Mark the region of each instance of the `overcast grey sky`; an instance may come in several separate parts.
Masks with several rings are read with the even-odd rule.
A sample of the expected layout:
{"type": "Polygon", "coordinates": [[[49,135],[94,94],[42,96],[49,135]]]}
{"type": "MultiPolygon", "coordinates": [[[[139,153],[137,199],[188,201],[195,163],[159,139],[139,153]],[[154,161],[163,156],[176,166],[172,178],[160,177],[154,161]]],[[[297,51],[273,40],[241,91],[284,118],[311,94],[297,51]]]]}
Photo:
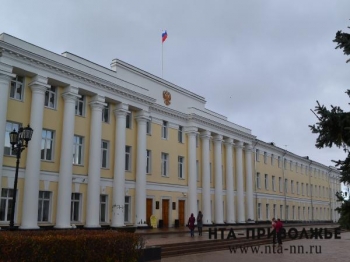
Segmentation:
{"type": "Polygon", "coordinates": [[[36,0],[0,0],[1,5],[0,26],[0,33],[4,32],[59,54],[68,51],[108,68],[113,58],[117,58],[155,75],[161,76],[161,31],[166,28],[169,37],[164,44],[164,79],[205,97],[207,101],[206,108],[227,116],[230,121],[251,129],[258,139],[268,142],[274,141],[276,145],[301,156],[307,156],[326,165],[332,165],[331,159],[344,158],[344,153],[339,149],[315,149],[316,135],[312,135],[308,126],[317,120],[310,110],[314,108],[317,100],[326,105],[339,105],[348,111],[349,100],[344,92],[350,87],[350,64],[346,64],[346,58],[341,50],[334,50],[336,45],[332,42],[338,30],[350,32],[350,1],[324,0],[293,1],[275,0],[247,0],[243,1],[225,0],[149,0],[145,1],[123,0],[62,0],[58,1],[36,0]]]}

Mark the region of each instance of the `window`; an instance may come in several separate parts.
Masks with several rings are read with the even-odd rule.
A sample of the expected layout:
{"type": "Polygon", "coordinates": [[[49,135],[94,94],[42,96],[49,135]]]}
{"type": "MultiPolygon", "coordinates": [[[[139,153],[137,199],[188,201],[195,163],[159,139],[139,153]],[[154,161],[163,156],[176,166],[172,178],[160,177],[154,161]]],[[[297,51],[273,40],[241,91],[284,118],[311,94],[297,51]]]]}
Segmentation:
{"type": "Polygon", "coordinates": [[[101,221],[103,223],[108,222],[108,196],[106,195],[100,195],[100,223],[101,221]]]}
{"type": "Polygon", "coordinates": [[[301,164],[300,167],[300,173],[303,174],[303,164],[301,164]]]}
{"type": "Polygon", "coordinates": [[[285,179],[285,186],[284,184],[285,189],[284,189],[287,194],[288,190],[288,181],[289,180],[285,179]]]}
{"type": "Polygon", "coordinates": [[[269,208],[269,204],[266,204],[266,220],[269,220],[270,216],[269,208]]]}
{"type": "Polygon", "coordinates": [[[57,87],[53,86],[52,86],[46,90],[45,95],[45,106],[49,108],[54,109],[56,108],[56,95],[57,87]]]}
{"type": "Polygon", "coordinates": [[[184,178],[184,157],[180,156],[178,158],[178,177],[182,179],[184,178]]]}
{"type": "Polygon", "coordinates": [[[53,151],[54,135],[54,131],[43,129],[42,132],[41,152],[41,159],[44,160],[53,160],[53,151]]]}
{"type": "Polygon", "coordinates": [[[306,195],[309,196],[309,191],[308,184],[306,184],[306,195]]]}
{"type": "Polygon", "coordinates": [[[79,193],[72,193],[71,198],[71,221],[74,222],[80,222],[80,212],[81,198],[81,194],[79,193]]]}
{"type": "Polygon", "coordinates": [[[310,207],[308,207],[308,220],[311,220],[310,211],[310,207]]]}
{"type": "Polygon", "coordinates": [[[162,137],[163,139],[167,139],[168,137],[168,123],[167,121],[163,121],[162,130],[162,137]]]}
{"type": "Polygon", "coordinates": [[[264,152],[264,164],[267,164],[267,152],[264,152]]]}
{"type": "Polygon", "coordinates": [[[303,197],[304,195],[304,183],[301,183],[301,190],[303,197]]]}
{"type": "Polygon", "coordinates": [[[275,184],[275,176],[272,176],[272,190],[275,191],[276,191],[275,184]]]}
{"type": "Polygon", "coordinates": [[[146,124],[146,134],[151,135],[151,131],[152,125],[151,121],[147,121],[146,124]]]}
{"type": "Polygon", "coordinates": [[[4,154],[7,155],[16,155],[16,153],[12,151],[12,146],[10,142],[10,139],[9,134],[14,130],[18,131],[21,126],[21,124],[12,122],[6,122],[6,130],[5,139],[4,154]]]}
{"type": "Polygon", "coordinates": [[[258,219],[261,219],[261,203],[258,203],[257,211],[258,215],[258,219]]]}
{"type": "Polygon", "coordinates": [[[200,180],[199,171],[199,162],[200,161],[196,160],[196,177],[198,182],[200,180]]]}
{"type": "Polygon", "coordinates": [[[131,146],[126,146],[125,149],[125,171],[131,171],[131,155],[132,151],[131,150],[131,146]]]}
{"type": "Polygon", "coordinates": [[[274,154],[271,154],[271,164],[273,167],[274,163],[274,154]]]}
{"type": "Polygon", "coordinates": [[[146,162],[146,174],[150,174],[151,172],[151,150],[146,150],[147,159],[146,162]]]}
{"type": "Polygon", "coordinates": [[[295,194],[294,193],[294,182],[295,181],[291,180],[291,193],[295,194]]]}
{"type": "Polygon", "coordinates": [[[300,194],[299,187],[299,182],[296,182],[297,192],[298,196],[300,194]]]}
{"type": "Polygon", "coordinates": [[[261,189],[259,188],[261,188],[260,181],[260,173],[257,173],[256,176],[256,184],[257,188],[261,189]]]}
{"type": "Polygon", "coordinates": [[[256,149],[256,161],[259,162],[260,154],[259,153],[259,149],[256,149]]]}
{"type": "Polygon", "coordinates": [[[132,127],[132,113],[130,112],[128,112],[126,116],[126,128],[131,129],[132,127]]]}
{"type": "Polygon", "coordinates": [[[101,143],[101,167],[104,168],[108,168],[109,166],[109,142],[107,141],[102,140],[101,143]]]}
{"type": "Polygon", "coordinates": [[[283,178],[279,177],[279,191],[282,192],[282,179],[283,178]]]}
{"type": "Polygon", "coordinates": [[[284,219],[288,220],[289,218],[289,207],[290,206],[286,205],[286,211],[285,209],[286,213],[286,218],[284,219]]]}
{"type": "Polygon", "coordinates": [[[76,98],[75,107],[75,114],[79,116],[84,116],[85,114],[85,96],[83,95],[81,95],[81,97],[77,99],[76,98]]]}
{"type": "Polygon", "coordinates": [[[290,162],[290,170],[293,171],[293,165],[291,159],[290,162]]]}
{"type": "Polygon", "coordinates": [[[124,222],[131,222],[131,213],[130,215],[131,211],[131,201],[130,196],[125,196],[124,214],[124,222]]]}
{"type": "Polygon", "coordinates": [[[74,136],[73,149],[73,164],[80,165],[82,165],[83,161],[83,137],[79,136],[74,136]]]}
{"type": "Polygon", "coordinates": [[[13,78],[11,82],[10,97],[14,99],[22,101],[23,100],[24,84],[24,77],[19,76],[15,76],[17,77],[13,78]]]}
{"type": "Polygon", "coordinates": [[[0,221],[10,221],[12,209],[12,205],[13,195],[14,190],[12,189],[2,188],[1,192],[0,205],[0,221]]]}
{"type": "Polygon", "coordinates": [[[269,175],[265,174],[265,180],[264,178],[265,182],[265,189],[268,190],[268,176],[269,175]]]}
{"type": "Polygon", "coordinates": [[[287,169],[287,159],[284,159],[284,169],[287,169]]]}
{"type": "Polygon", "coordinates": [[[295,220],[295,206],[292,206],[292,219],[295,220]]]}
{"type": "Polygon", "coordinates": [[[161,153],[161,174],[162,176],[166,176],[167,178],[168,174],[168,161],[169,155],[166,153],[161,153]]]}
{"type": "Polygon", "coordinates": [[[110,111],[110,107],[109,103],[106,103],[106,106],[103,108],[102,113],[102,122],[109,123],[110,111]]]}
{"type": "Polygon", "coordinates": [[[210,182],[211,184],[213,180],[212,177],[212,163],[209,164],[210,172],[210,182]]]}
{"type": "Polygon", "coordinates": [[[38,222],[49,222],[50,220],[50,210],[51,196],[51,192],[47,191],[39,191],[39,195],[38,214],[38,222]]]}
{"type": "Polygon", "coordinates": [[[278,156],[278,166],[280,169],[281,165],[281,158],[282,157],[278,156]]]}
{"type": "Polygon", "coordinates": [[[297,174],[298,172],[298,163],[296,161],[295,166],[295,170],[297,174]]]}
{"type": "Polygon", "coordinates": [[[303,207],[302,220],[305,220],[306,219],[305,214],[305,207],[303,207]]]}
{"type": "Polygon", "coordinates": [[[273,204],[273,217],[276,218],[276,204],[273,204]]]}
{"type": "Polygon", "coordinates": [[[179,143],[183,143],[183,126],[179,126],[178,133],[178,141],[179,143]]]}
{"type": "Polygon", "coordinates": [[[301,220],[301,218],[300,207],[298,207],[298,215],[297,219],[300,220],[301,220]]]}
{"type": "Polygon", "coordinates": [[[283,205],[280,205],[280,219],[284,218],[283,217],[283,205]]]}

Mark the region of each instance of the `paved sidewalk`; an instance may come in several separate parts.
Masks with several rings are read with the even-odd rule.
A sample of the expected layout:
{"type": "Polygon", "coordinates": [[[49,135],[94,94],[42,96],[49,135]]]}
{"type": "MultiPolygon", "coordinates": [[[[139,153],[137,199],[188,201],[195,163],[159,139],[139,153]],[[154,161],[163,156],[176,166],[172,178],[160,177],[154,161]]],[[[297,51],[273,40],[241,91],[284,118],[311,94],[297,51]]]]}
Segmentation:
{"type": "Polygon", "coordinates": [[[285,242],[282,249],[282,253],[273,253],[272,245],[266,245],[259,246],[259,250],[253,254],[253,249],[248,249],[246,253],[242,250],[238,249],[235,253],[231,253],[229,249],[222,251],[209,252],[168,258],[162,258],[162,262],[175,262],[179,261],[188,262],[223,261],[240,261],[251,262],[270,261],[291,262],[295,261],[326,262],[334,261],[341,262],[346,262],[350,261],[350,250],[349,246],[350,242],[350,232],[341,233],[341,239],[304,239],[285,242]],[[299,255],[298,252],[298,247],[299,249],[299,255]],[[303,253],[301,252],[303,248],[303,253]]]}

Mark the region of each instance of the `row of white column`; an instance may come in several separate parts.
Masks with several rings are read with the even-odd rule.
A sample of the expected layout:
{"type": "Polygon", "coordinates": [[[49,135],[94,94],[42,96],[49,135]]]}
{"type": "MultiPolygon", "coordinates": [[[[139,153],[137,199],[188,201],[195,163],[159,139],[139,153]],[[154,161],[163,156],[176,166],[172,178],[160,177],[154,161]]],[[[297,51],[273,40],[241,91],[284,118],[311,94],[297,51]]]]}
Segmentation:
{"type": "MultiPolygon", "coordinates": [[[[32,96],[30,124],[34,131],[33,136],[28,148],[24,185],[23,209],[22,214],[21,229],[33,229],[38,228],[37,219],[39,184],[40,178],[41,132],[43,125],[44,99],[47,88],[47,78],[37,75],[29,85],[32,90],[32,96]]],[[[72,149],[74,134],[75,105],[76,99],[80,96],[76,87],[68,86],[62,95],[64,102],[63,128],[60,161],[56,224],[56,228],[71,228],[71,212],[72,174],[73,165],[72,160],[72,149]]],[[[102,111],[105,105],[105,98],[96,94],[90,102],[91,112],[91,124],[89,156],[86,221],[85,227],[100,227],[99,217],[100,197],[100,165],[101,153],[102,111]]],[[[125,140],[126,118],[128,111],[128,104],[119,103],[114,111],[116,119],[115,162],[113,187],[112,214],[111,226],[115,227],[124,226],[125,182],[125,140]]],[[[138,123],[137,140],[136,202],[135,224],[142,225],[146,222],[146,209],[145,205],[146,193],[146,167],[146,140],[146,123],[149,118],[148,112],[141,110],[136,117],[138,123]]],[[[13,76],[11,67],[0,63],[0,90],[2,94],[0,98],[0,137],[5,137],[8,93],[13,76]]],[[[0,148],[4,148],[4,139],[0,139],[0,148]]],[[[3,154],[0,154],[0,168],[3,162],[3,154]]],[[[1,187],[1,172],[0,174],[0,189],[1,187]]]]}
{"type": "MultiPolygon", "coordinates": [[[[226,205],[226,223],[246,223],[246,214],[249,219],[254,220],[253,185],[252,162],[252,146],[249,144],[245,146],[246,186],[246,197],[247,205],[245,205],[244,193],[243,164],[244,165],[242,156],[243,152],[243,142],[238,140],[235,144],[236,160],[237,194],[237,210],[235,205],[234,192],[233,159],[233,148],[234,144],[232,138],[227,138],[224,140],[222,135],[216,135],[213,137],[214,145],[214,172],[215,178],[214,199],[214,222],[217,224],[224,224],[223,207],[222,166],[222,145],[224,141],[226,151],[226,205]],[[237,211],[237,221],[236,218],[236,209],[237,211]],[[247,207],[247,214],[246,212],[245,206],[247,207]]],[[[205,224],[212,224],[211,212],[210,173],[210,162],[209,143],[211,135],[210,131],[203,131],[200,135],[202,142],[202,198],[203,220],[205,224]]],[[[189,161],[188,194],[188,209],[189,213],[197,214],[197,195],[196,162],[196,143],[197,129],[194,127],[187,130],[188,139],[189,161]]]]}

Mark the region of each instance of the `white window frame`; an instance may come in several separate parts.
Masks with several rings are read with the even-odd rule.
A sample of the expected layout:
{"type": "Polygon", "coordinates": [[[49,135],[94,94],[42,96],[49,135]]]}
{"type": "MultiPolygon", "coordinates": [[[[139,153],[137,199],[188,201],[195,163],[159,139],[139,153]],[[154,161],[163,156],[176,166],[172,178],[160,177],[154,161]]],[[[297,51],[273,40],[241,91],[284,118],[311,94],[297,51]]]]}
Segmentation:
{"type": "Polygon", "coordinates": [[[184,157],[182,156],[178,156],[178,177],[179,179],[183,179],[185,178],[184,175],[184,157]]]}
{"type": "Polygon", "coordinates": [[[81,96],[77,98],[75,102],[75,115],[84,117],[85,115],[85,109],[86,99],[85,95],[79,95],[81,96]]]}
{"type": "Polygon", "coordinates": [[[125,171],[131,171],[132,163],[132,147],[128,145],[126,145],[125,148],[125,171]]]}
{"type": "Polygon", "coordinates": [[[264,152],[264,164],[267,164],[267,152],[264,152]]]}
{"type": "Polygon", "coordinates": [[[109,153],[110,145],[109,141],[103,140],[101,142],[101,168],[108,169],[109,167],[109,153]],[[104,167],[104,163],[105,161],[105,165],[104,167]],[[105,158],[107,159],[104,159],[105,158]]]}
{"type": "Polygon", "coordinates": [[[100,194],[100,206],[99,219],[100,223],[107,223],[109,221],[108,216],[108,195],[106,194],[100,194]],[[102,216],[104,216],[104,220],[103,221],[102,216]],[[103,209],[104,206],[104,211],[103,209]]]}
{"type": "Polygon", "coordinates": [[[272,176],[272,190],[275,191],[276,191],[276,186],[275,185],[276,181],[275,180],[275,176],[272,176]]]}
{"type": "Polygon", "coordinates": [[[151,120],[148,120],[146,123],[146,133],[147,135],[151,135],[152,133],[152,124],[151,120]]]}
{"type": "Polygon", "coordinates": [[[169,177],[169,154],[167,153],[162,152],[161,155],[161,176],[164,177],[169,177]]]}
{"type": "Polygon", "coordinates": [[[6,124],[5,138],[4,149],[4,155],[9,156],[16,156],[16,153],[12,151],[12,146],[10,142],[10,138],[9,134],[15,129],[15,130],[17,133],[22,126],[22,124],[20,123],[13,122],[11,121],[7,121],[6,124]],[[7,151],[9,152],[6,152],[7,151]]]}
{"type": "Polygon", "coordinates": [[[258,171],[256,174],[256,185],[259,190],[261,187],[260,174],[258,171]]]}
{"type": "Polygon", "coordinates": [[[56,86],[52,86],[51,84],[50,88],[47,89],[45,93],[45,99],[44,104],[46,108],[55,109],[57,108],[57,93],[58,87],[56,86]],[[53,106],[49,104],[52,103],[53,103],[53,106]]]}
{"type": "Polygon", "coordinates": [[[184,141],[183,136],[183,126],[179,126],[178,133],[178,141],[179,143],[183,143],[183,139],[184,141]]]}
{"type": "Polygon", "coordinates": [[[162,132],[161,136],[162,134],[162,139],[168,139],[168,125],[169,125],[167,121],[163,120],[162,125],[162,132]]]}
{"type": "MultiPolygon", "coordinates": [[[[13,198],[13,194],[14,190],[10,188],[2,188],[0,191],[0,211],[2,207],[3,208],[1,205],[1,202],[2,204],[4,199],[5,201],[4,214],[4,218],[2,221],[1,218],[0,216],[0,221],[2,222],[6,222],[10,221],[11,217],[12,204],[13,198]],[[5,192],[4,195],[6,196],[3,196],[3,191],[5,192]]],[[[16,222],[16,209],[15,211],[15,216],[14,218],[16,222]]]]}
{"type": "Polygon", "coordinates": [[[280,218],[282,221],[283,217],[283,205],[280,205],[280,218]]]}
{"type": "Polygon", "coordinates": [[[297,195],[301,194],[300,193],[299,186],[299,182],[296,182],[297,191],[297,195]]]}
{"type": "Polygon", "coordinates": [[[126,115],[126,128],[128,129],[132,129],[132,112],[128,112],[126,115]]]}
{"type": "Polygon", "coordinates": [[[38,222],[47,222],[47,223],[51,222],[51,206],[52,192],[50,191],[41,191],[40,189],[39,193],[38,204],[38,222]],[[47,220],[44,220],[43,215],[44,217],[44,210],[47,206],[44,204],[48,203],[47,218],[47,220]],[[48,193],[48,198],[47,196],[45,193],[48,193]]]}
{"type": "Polygon", "coordinates": [[[146,174],[151,174],[152,170],[152,151],[150,150],[146,150],[146,158],[147,156],[146,163],[146,174]]]}
{"type": "Polygon", "coordinates": [[[47,129],[42,129],[41,147],[41,160],[48,161],[53,161],[54,159],[55,140],[55,131],[47,129]],[[51,157],[48,157],[48,153],[47,155],[48,149],[47,145],[48,143],[50,144],[51,142],[51,157]],[[51,131],[52,137],[47,137],[49,131],[50,133],[51,131]],[[43,149],[43,145],[44,143],[44,147],[43,149]],[[43,156],[42,154],[43,152],[44,154],[43,156]],[[45,132],[45,137],[44,135],[45,132]]]}
{"type": "Polygon", "coordinates": [[[270,219],[270,215],[269,204],[266,204],[266,220],[269,220],[270,219]]]}
{"type": "Polygon", "coordinates": [[[111,104],[107,103],[106,104],[102,110],[102,122],[107,123],[111,122],[110,121],[110,105],[111,104]]]}
{"type": "Polygon", "coordinates": [[[71,211],[70,216],[71,222],[81,222],[81,215],[82,199],[82,195],[81,193],[73,192],[71,195],[71,211]],[[78,219],[76,220],[74,220],[74,213],[76,210],[77,208],[78,210],[78,215],[77,213],[78,219]],[[78,206],[76,207],[75,203],[78,203],[78,206]],[[79,198],[76,198],[77,197],[79,198]]]}
{"type": "Polygon", "coordinates": [[[273,167],[274,163],[274,154],[271,154],[271,164],[273,167]]]}
{"type": "Polygon", "coordinates": [[[265,190],[268,190],[269,189],[268,184],[268,174],[265,174],[264,176],[265,190]]]}
{"type": "Polygon", "coordinates": [[[273,204],[273,217],[276,218],[276,204],[273,204]]]}
{"type": "Polygon", "coordinates": [[[285,179],[284,183],[284,187],[285,193],[288,193],[288,179],[285,179]]]}
{"type": "Polygon", "coordinates": [[[258,203],[257,210],[258,219],[261,219],[261,203],[258,203]]]}
{"type": "Polygon", "coordinates": [[[132,205],[131,196],[125,196],[124,207],[124,223],[131,223],[131,211],[132,205]]]}
{"type": "Polygon", "coordinates": [[[10,98],[16,100],[20,101],[24,101],[24,91],[25,83],[24,85],[25,79],[26,78],[21,76],[17,76],[11,80],[10,89],[10,95],[9,93],[10,98]],[[17,97],[18,93],[20,97],[19,98],[17,97]],[[17,91],[20,90],[20,92],[17,91]],[[22,78],[22,82],[21,80],[22,78]]]}
{"type": "Polygon", "coordinates": [[[84,137],[76,135],[74,135],[73,146],[73,164],[76,165],[83,165],[84,155],[84,137]],[[81,149],[81,155],[77,154],[77,152],[79,152],[79,149],[81,149]],[[77,155],[77,159],[76,156],[76,154],[77,155]],[[80,141],[77,141],[78,140],[80,141]]]}
{"type": "Polygon", "coordinates": [[[301,188],[302,196],[304,196],[304,183],[301,183],[301,188]]]}
{"type": "Polygon", "coordinates": [[[295,181],[291,180],[291,193],[294,194],[294,182],[295,181]]]}
{"type": "Polygon", "coordinates": [[[283,178],[279,177],[279,192],[283,192],[283,183],[282,185],[283,181],[282,183],[282,179],[283,178]]]}
{"type": "Polygon", "coordinates": [[[260,160],[260,156],[259,149],[256,149],[256,161],[259,162],[260,160]]]}

